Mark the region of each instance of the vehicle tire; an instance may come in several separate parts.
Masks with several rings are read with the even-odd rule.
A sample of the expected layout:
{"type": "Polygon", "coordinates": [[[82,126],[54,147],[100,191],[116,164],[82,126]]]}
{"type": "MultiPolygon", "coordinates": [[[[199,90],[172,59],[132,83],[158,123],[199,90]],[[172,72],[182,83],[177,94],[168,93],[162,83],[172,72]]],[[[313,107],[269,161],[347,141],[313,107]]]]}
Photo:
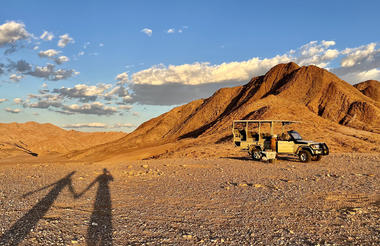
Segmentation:
{"type": "Polygon", "coordinates": [[[320,161],[322,157],[321,155],[316,155],[318,156],[314,156],[310,159],[313,161],[320,161]]]}
{"type": "Polygon", "coordinates": [[[262,159],[263,155],[264,154],[262,154],[260,149],[254,149],[252,152],[252,157],[253,159],[258,161],[262,159]]]}
{"type": "Polygon", "coordinates": [[[306,162],[310,162],[310,161],[312,157],[310,152],[305,150],[301,150],[299,153],[299,157],[300,161],[306,163],[306,162]]]}

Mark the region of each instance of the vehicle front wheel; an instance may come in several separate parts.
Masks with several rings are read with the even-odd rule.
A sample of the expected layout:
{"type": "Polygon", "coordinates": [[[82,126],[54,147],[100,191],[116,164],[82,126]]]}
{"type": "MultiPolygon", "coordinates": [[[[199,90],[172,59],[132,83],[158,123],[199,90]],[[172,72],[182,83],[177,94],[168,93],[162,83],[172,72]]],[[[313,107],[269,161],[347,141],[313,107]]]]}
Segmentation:
{"type": "Polygon", "coordinates": [[[252,151],[252,158],[255,160],[261,160],[263,155],[260,149],[256,149],[252,151]]]}
{"type": "Polygon", "coordinates": [[[316,155],[318,156],[313,156],[312,159],[312,161],[320,161],[322,157],[321,155],[316,155]]]}
{"type": "Polygon", "coordinates": [[[312,157],[310,152],[305,150],[303,150],[299,152],[299,158],[301,162],[310,162],[310,161],[312,157]]]}

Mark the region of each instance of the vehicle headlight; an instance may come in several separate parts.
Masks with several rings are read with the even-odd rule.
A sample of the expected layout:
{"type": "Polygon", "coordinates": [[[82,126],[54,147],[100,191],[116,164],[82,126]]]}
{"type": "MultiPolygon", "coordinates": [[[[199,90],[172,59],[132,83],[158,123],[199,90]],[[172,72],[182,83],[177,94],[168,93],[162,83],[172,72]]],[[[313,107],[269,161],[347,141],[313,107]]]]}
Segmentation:
{"type": "Polygon", "coordinates": [[[315,149],[319,149],[320,148],[319,144],[313,144],[312,143],[311,148],[315,149]]]}

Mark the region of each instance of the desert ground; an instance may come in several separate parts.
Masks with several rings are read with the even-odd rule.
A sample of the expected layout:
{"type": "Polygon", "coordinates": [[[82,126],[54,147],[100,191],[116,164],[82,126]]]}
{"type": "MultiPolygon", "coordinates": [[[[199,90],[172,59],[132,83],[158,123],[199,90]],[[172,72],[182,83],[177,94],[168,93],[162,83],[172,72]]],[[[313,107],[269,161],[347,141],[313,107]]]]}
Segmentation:
{"type": "MultiPolygon", "coordinates": [[[[251,160],[246,153],[235,150],[218,157],[153,159],[109,163],[105,162],[94,163],[41,157],[18,157],[0,160],[0,245],[155,245],[159,244],[194,245],[222,245],[226,244],[241,245],[380,245],[380,207],[380,154],[331,154],[318,162],[302,163],[294,158],[282,158],[273,164],[251,160]]],[[[232,143],[224,145],[227,151],[232,143]]]]}

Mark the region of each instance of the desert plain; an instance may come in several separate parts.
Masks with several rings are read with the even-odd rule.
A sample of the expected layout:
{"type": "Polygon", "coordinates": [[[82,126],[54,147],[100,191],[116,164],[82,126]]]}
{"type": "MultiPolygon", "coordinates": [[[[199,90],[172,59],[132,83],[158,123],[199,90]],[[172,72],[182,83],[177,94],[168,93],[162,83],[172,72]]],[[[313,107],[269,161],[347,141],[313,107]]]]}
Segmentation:
{"type": "Polygon", "coordinates": [[[280,159],[275,164],[253,161],[241,152],[224,151],[225,155],[218,158],[176,158],[129,161],[118,163],[102,163],[44,160],[17,160],[0,163],[0,212],[0,245],[155,245],[160,244],[195,245],[222,245],[226,244],[243,245],[374,245],[380,242],[379,209],[380,202],[379,191],[380,154],[332,154],[318,162],[302,163],[295,159],[280,159]]]}

